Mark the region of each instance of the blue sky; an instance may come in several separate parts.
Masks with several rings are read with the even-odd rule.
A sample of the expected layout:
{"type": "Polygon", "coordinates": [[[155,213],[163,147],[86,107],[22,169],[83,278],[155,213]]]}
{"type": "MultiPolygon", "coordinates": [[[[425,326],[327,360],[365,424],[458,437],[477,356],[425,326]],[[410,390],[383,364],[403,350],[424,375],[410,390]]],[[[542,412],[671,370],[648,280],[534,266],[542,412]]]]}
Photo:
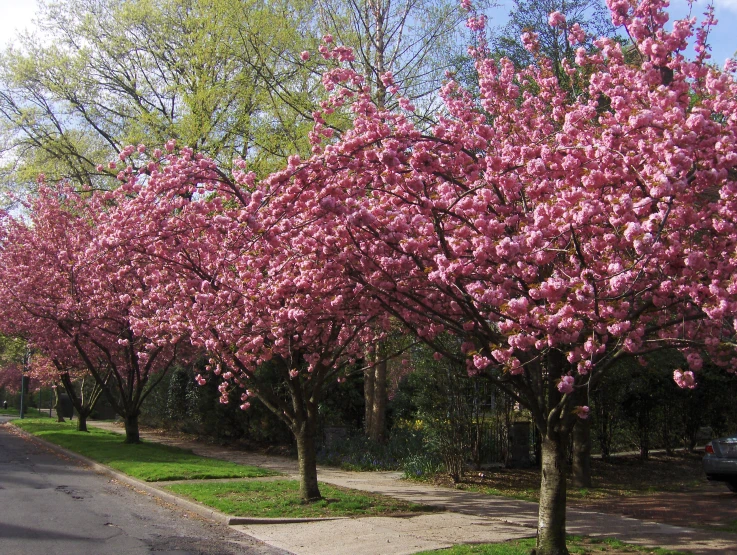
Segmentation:
{"type": "MultiPolygon", "coordinates": [[[[721,67],[726,59],[734,56],[737,51],[737,0],[714,0],[715,12],[718,23],[717,27],[711,32],[709,42],[712,48],[712,61],[721,67]]],[[[502,26],[506,23],[507,18],[512,2],[499,0],[499,6],[488,12],[491,27],[502,26]]],[[[686,17],[689,12],[689,6],[687,0],[671,0],[670,12],[672,21],[686,17]]],[[[704,1],[697,1],[693,7],[693,15],[700,19],[705,8],[708,4],[704,1]]]]}
{"type": "MultiPolygon", "coordinates": [[[[714,30],[710,38],[714,62],[720,65],[729,57],[734,55],[737,50],[737,0],[714,0],[716,14],[719,24],[714,30]]],[[[16,31],[31,27],[34,14],[36,10],[36,0],[0,0],[0,45],[11,43],[16,31]]],[[[492,26],[504,24],[510,3],[500,0],[498,8],[489,13],[492,26]]],[[[671,8],[672,18],[684,17],[688,12],[688,3],[684,0],[671,0],[671,8]]],[[[699,15],[707,3],[701,2],[694,5],[694,12],[699,15]]]]}
{"type": "MultiPolygon", "coordinates": [[[[726,59],[734,56],[737,49],[737,0],[715,0],[714,3],[716,16],[718,23],[710,36],[709,42],[712,48],[712,61],[721,66],[726,59]]],[[[671,0],[671,9],[672,19],[677,19],[687,16],[689,8],[688,3],[684,0],[671,0]]],[[[693,5],[693,11],[699,17],[706,3],[700,2],[693,5]]]]}

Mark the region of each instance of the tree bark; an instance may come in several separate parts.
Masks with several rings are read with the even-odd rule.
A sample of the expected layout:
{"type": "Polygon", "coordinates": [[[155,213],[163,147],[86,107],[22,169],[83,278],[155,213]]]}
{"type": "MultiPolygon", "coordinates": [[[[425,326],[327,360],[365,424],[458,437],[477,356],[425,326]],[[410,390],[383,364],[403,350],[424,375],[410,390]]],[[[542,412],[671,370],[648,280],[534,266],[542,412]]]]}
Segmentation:
{"type": "Polygon", "coordinates": [[[579,488],[592,488],[591,466],[591,424],[589,418],[585,419],[578,419],[573,429],[572,440],[573,445],[572,476],[572,482],[574,487],[579,488]]]}
{"type": "Polygon", "coordinates": [[[89,411],[82,410],[78,410],[77,431],[84,432],[88,432],[87,423],[87,419],[89,415],[89,411]]]}
{"type": "Polygon", "coordinates": [[[57,422],[65,422],[65,420],[63,416],[60,411],[59,395],[58,388],[59,387],[57,387],[53,389],[54,391],[54,395],[55,399],[54,404],[55,402],[54,407],[56,411],[57,418],[57,422]]]}
{"type": "Polygon", "coordinates": [[[125,444],[135,444],[140,443],[140,433],[139,429],[138,418],[139,414],[137,412],[134,414],[130,414],[126,415],[124,419],[125,427],[125,444]]]}
{"type": "Polygon", "coordinates": [[[374,380],[375,372],[373,364],[374,360],[373,355],[368,358],[371,363],[369,367],[364,370],[364,397],[365,407],[364,430],[366,436],[371,437],[374,400],[374,380]]]}
{"type": "Polygon", "coordinates": [[[557,434],[549,434],[542,440],[542,464],[537,543],[536,550],[536,555],[568,555],[566,544],[566,457],[565,441],[557,434]]]}
{"type": "Polygon", "coordinates": [[[638,418],[638,428],[640,447],[640,459],[646,462],[649,458],[649,446],[650,424],[650,411],[644,408],[642,408],[638,418]]]}
{"type": "Polygon", "coordinates": [[[295,435],[297,444],[300,478],[300,495],[303,501],[310,502],[318,500],[322,498],[318,486],[316,464],[316,453],[314,427],[307,423],[303,423],[295,435]]]}
{"type": "Polygon", "coordinates": [[[378,443],[384,441],[386,407],[387,401],[387,362],[383,357],[382,360],[376,361],[375,367],[373,400],[371,426],[369,437],[372,441],[378,443]]]}

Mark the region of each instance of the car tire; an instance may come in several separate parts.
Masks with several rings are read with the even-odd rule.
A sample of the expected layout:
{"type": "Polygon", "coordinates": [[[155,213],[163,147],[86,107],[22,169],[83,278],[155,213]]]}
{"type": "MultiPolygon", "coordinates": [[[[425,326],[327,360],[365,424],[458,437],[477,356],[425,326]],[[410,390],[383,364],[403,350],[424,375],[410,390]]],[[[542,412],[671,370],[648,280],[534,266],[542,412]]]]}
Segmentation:
{"type": "Polygon", "coordinates": [[[728,482],[726,483],[729,490],[735,493],[737,493],[737,481],[733,482],[728,482]]]}

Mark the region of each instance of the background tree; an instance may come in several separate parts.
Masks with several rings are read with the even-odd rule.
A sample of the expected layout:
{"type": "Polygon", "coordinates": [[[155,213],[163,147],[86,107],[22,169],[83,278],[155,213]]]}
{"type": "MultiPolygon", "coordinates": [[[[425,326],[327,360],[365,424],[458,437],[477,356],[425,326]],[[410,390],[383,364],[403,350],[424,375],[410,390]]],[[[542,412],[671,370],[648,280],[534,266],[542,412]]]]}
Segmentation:
{"type": "Polygon", "coordinates": [[[27,206],[27,216],[15,218],[5,215],[0,255],[0,286],[4,300],[0,310],[4,332],[26,337],[33,346],[58,363],[57,370],[63,370],[83,363],[86,370],[97,381],[111,405],[125,421],[126,443],[139,442],[138,418],[142,403],[166,373],[177,356],[179,337],[167,336],[155,344],[132,327],[132,315],[142,316],[153,309],[130,258],[112,257],[96,243],[97,222],[110,200],[107,195],[92,195],[87,201],[69,188],[62,186],[56,189],[41,188],[37,197],[27,206]]]}
{"type": "Polygon", "coordinates": [[[51,180],[67,179],[90,188],[110,186],[116,172],[97,167],[100,161],[114,157],[126,144],[162,144],[172,137],[219,160],[227,168],[235,155],[248,157],[254,168],[266,172],[285,161],[287,152],[299,152],[307,149],[305,122],[310,119],[311,94],[319,84],[299,59],[299,51],[314,43],[310,35],[303,35],[300,22],[308,18],[308,3],[219,1],[169,0],[158,2],[111,0],[60,0],[42,4],[38,24],[43,33],[26,35],[0,57],[0,117],[4,136],[2,148],[7,154],[3,177],[6,186],[34,187],[39,172],[51,180]]]}
{"type": "Polygon", "coordinates": [[[77,412],[77,430],[87,432],[87,420],[94,409],[107,384],[110,375],[101,368],[98,373],[105,378],[103,383],[98,383],[87,371],[82,361],[78,361],[76,366],[70,366],[57,358],[52,359],[48,357],[37,353],[31,359],[28,375],[37,380],[41,385],[53,388],[55,392],[57,415],[58,421],[64,421],[60,409],[58,392],[59,386],[63,387],[73,407],[77,412]]]}
{"type": "Polygon", "coordinates": [[[465,13],[458,2],[439,0],[352,0],[348,2],[320,0],[319,5],[320,24],[327,32],[332,33],[338,44],[351,47],[356,55],[351,67],[365,76],[373,98],[379,107],[396,108],[398,99],[388,90],[389,86],[382,77],[386,72],[392,72],[394,85],[417,106],[416,114],[420,119],[433,117],[439,106],[436,94],[445,78],[446,71],[452,68],[452,60],[465,49],[465,13]]]}
{"type": "Polygon", "coordinates": [[[613,37],[615,33],[610,14],[604,2],[600,0],[514,0],[510,9],[508,22],[494,37],[491,45],[495,56],[509,57],[517,67],[525,67],[535,62],[535,56],[525,48],[521,37],[526,33],[536,33],[539,46],[539,53],[552,63],[554,70],[559,80],[563,81],[562,64],[563,60],[574,61],[576,49],[582,46],[590,50],[594,47],[593,41],[600,37],[613,37]],[[585,39],[578,44],[571,44],[568,39],[568,35],[559,28],[548,24],[549,15],[555,12],[561,13],[565,18],[569,29],[577,26],[585,35],[585,39]]]}

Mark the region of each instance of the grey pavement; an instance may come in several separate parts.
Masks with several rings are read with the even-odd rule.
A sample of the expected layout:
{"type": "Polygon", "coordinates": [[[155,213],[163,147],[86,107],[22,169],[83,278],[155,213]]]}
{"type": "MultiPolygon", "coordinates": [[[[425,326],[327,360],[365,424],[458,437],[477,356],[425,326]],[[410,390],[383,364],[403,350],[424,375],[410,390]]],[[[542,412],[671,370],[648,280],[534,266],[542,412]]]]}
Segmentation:
{"type": "MultiPolygon", "coordinates": [[[[537,503],[404,481],[399,472],[351,472],[319,466],[318,475],[320,482],[376,493],[441,508],[444,512],[397,518],[385,517],[370,517],[290,523],[237,524],[232,527],[275,547],[300,555],[343,555],[392,555],[409,554],[424,550],[445,548],[458,543],[496,542],[535,536],[537,521],[537,503]]],[[[679,527],[614,515],[568,508],[567,517],[568,533],[592,536],[613,537],[629,543],[691,552],[697,554],[737,554],[737,535],[679,527]]],[[[190,449],[200,455],[273,469],[290,476],[298,476],[297,461],[288,458],[228,449],[154,431],[142,430],[141,435],[143,439],[190,449]]],[[[123,434],[121,424],[110,422],[89,422],[95,426],[123,434]]]]}
{"type": "Polygon", "coordinates": [[[285,555],[284,551],[267,545],[227,526],[220,526],[185,509],[178,503],[165,503],[157,496],[143,495],[139,488],[130,486],[104,473],[97,473],[36,439],[28,440],[27,435],[9,426],[0,425],[0,554],[6,555],[146,555],[154,552],[163,555],[285,555]]]}

